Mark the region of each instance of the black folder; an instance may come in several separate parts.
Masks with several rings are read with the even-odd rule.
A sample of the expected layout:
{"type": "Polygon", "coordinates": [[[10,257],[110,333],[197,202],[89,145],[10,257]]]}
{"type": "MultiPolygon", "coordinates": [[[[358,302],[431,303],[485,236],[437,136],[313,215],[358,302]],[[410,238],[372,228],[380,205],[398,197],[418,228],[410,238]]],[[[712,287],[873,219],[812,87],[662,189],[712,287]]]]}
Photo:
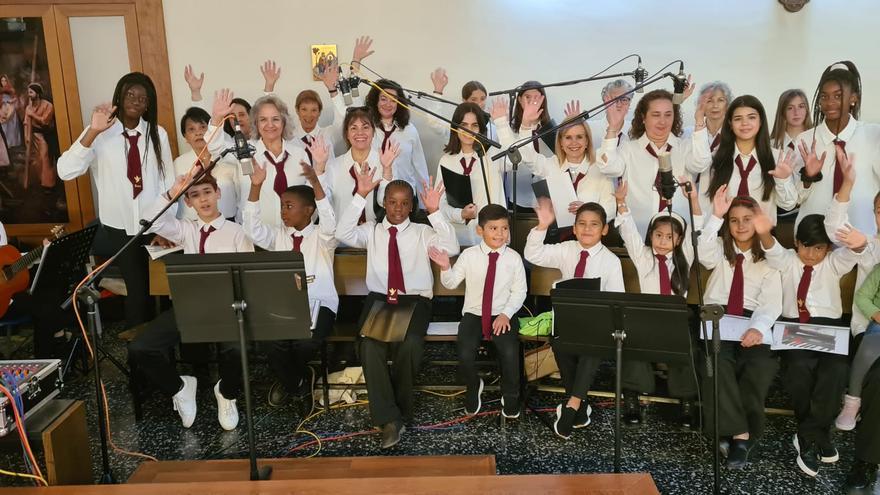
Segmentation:
{"type": "Polygon", "coordinates": [[[446,192],[448,204],[454,208],[463,208],[473,203],[473,195],[471,186],[470,177],[460,174],[441,166],[440,167],[446,192]]]}

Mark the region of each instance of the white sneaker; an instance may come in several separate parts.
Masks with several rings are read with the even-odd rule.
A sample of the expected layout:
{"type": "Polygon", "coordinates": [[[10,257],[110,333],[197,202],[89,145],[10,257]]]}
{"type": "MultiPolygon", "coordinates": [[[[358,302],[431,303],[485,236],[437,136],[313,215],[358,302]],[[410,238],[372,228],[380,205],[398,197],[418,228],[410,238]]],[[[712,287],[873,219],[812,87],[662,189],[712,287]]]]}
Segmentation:
{"type": "Polygon", "coordinates": [[[236,400],[229,400],[224,397],[220,391],[219,387],[220,381],[215,384],[214,390],[214,394],[217,401],[218,413],[218,420],[221,426],[225,430],[230,431],[235,429],[239,421],[239,417],[236,402],[236,400]]]}
{"type": "Polygon", "coordinates": [[[861,400],[860,397],[856,397],[846,394],[844,397],[844,404],[842,409],[835,422],[837,429],[844,431],[850,431],[854,429],[858,420],[861,400]]]}
{"type": "Polygon", "coordinates": [[[183,382],[183,386],[176,394],[172,396],[173,407],[178,413],[181,419],[184,428],[189,428],[193,424],[197,411],[196,395],[197,385],[197,381],[196,377],[190,376],[179,376],[183,382]]]}

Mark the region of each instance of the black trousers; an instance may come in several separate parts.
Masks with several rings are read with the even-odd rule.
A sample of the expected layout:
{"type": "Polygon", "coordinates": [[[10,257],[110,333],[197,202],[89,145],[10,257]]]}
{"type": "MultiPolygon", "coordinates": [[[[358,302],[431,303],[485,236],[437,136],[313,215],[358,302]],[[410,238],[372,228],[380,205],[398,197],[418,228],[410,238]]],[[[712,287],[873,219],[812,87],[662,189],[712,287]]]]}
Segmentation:
{"type": "MultiPolygon", "coordinates": [[[[139,370],[161,391],[168,395],[175,395],[182,386],[182,382],[170,358],[174,348],[180,343],[180,336],[172,309],[164,312],[148,324],[142,333],[128,345],[129,360],[134,362],[139,370]]],[[[219,372],[220,378],[220,391],[224,397],[231,400],[237,397],[241,388],[242,378],[240,347],[238,342],[218,343],[220,354],[219,372]]]]}
{"type": "MultiPolygon", "coordinates": [[[[649,394],[653,394],[656,388],[654,367],[651,362],[635,360],[628,360],[624,359],[621,377],[623,389],[649,394]]],[[[697,387],[693,366],[689,364],[671,363],[668,368],[668,390],[671,397],[682,399],[690,399],[697,396],[697,387]]]]}
{"type": "Polygon", "coordinates": [[[268,342],[264,344],[271,369],[287,390],[292,393],[297,392],[300,380],[307,379],[307,363],[314,358],[321,344],[332,331],[336,316],[334,312],[328,308],[322,306],[319,310],[317,321],[310,340],[285,340],[268,342]]]}
{"type": "MultiPolygon", "coordinates": [[[[119,267],[126,286],[127,295],[124,302],[124,307],[126,323],[129,328],[148,321],[152,318],[152,307],[149,294],[149,278],[148,263],[149,257],[146,251],[142,246],[149,243],[152,236],[146,236],[119,255],[114,264],[119,267]]],[[[132,238],[124,230],[101,225],[96,234],[93,251],[97,255],[109,257],[132,238]]]]}
{"type": "MultiPolygon", "coordinates": [[[[431,317],[431,300],[418,296],[404,296],[399,297],[400,301],[414,301],[416,306],[405,337],[402,342],[388,343],[365,337],[359,339],[359,351],[369,398],[369,406],[372,423],[378,427],[394,421],[403,421],[411,419],[413,414],[413,391],[414,381],[420,367],[424,351],[424,340],[431,317]],[[390,369],[388,365],[389,358],[392,362],[390,369]]],[[[384,300],[386,295],[372,292],[365,299],[362,313],[358,323],[358,328],[362,327],[370,308],[376,300],[384,300]]]]}
{"type": "MultiPolygon", "coordinates": [[[[516,404],[519,400],[521,368],[520,370],[519,320],[515,316],[511,321],[511,329],[506,333],[499,335],[492,335],[491,341],[495,349],[502,375],[501,388],[502,396],[506,404],[516,404]]],[[[470,313],[464,313],[458,329],[457,342],[457,347],[459,363],[458,372],[459,381],[470,389],[478,387],[479,381],[476,359],[482,336],[481,317],[470,313]]]]}
{"type": "MultiPolygon", "coordinates": [[[[778,357],[769,345],[759,345],[747,348],[742,347],[738,342],[722,341],[718,361],[719,409],[719,431],[721,436],[733,436],[749,432],[751,438],[757,439],[763,436],[766,420],[764,409],[767,393],[779,367],[778,357]]],[[[703,404],[705,432],[711,435],[714,429],[713,379],[707,376],[705,366],[701,366],[701,373],[703,393],[703,404]]]]}
{"type": "Polygon", "coordinates": [[[798,432],[805,440],[814,441],[829,438],[831,428],[835,419],[841,408],[841,401],[848,382],[848,356],[805,350],[788,350],[781,352],[785,365],[784,382],[792,401],[792,404],[798,424],[798,432]]]}
{"type": "Polygon", "coordinates": [[[66,356],[56,356],[54,334],[65,327],[72,323],[72,309],[65,311],[60,308],[66,296],[45,298],[47,297],[40,295],[35,296],[25,291],[14,295],[12,299],[12,303],[4,318],[15,318],[23,316],[31,317],[34,331],[34,357],[38,359],[57,358],[66,358],[66,356]]]}
{"type": "Polygon", "coordinates": [[[871,463],[880,464],[880,420],[876,419],[880,417],[880,360],[877,360],[867,374],[863,386],[861,407],[860,412],[862,419],[858,424],[856,432],[855,451],[856,458],[871,463]]]}
{"type": "Polygon", "coordinates": [[[559,343],[558,339],[552,339],[551,344],[557,365],[559,369],[563,385],[568,396],[576,397],[582,400],[586,400],[588,392],[592,384],[595,373],[601,361],[599,358],[583,354],[572,353],[565,351],[559,343]]]}

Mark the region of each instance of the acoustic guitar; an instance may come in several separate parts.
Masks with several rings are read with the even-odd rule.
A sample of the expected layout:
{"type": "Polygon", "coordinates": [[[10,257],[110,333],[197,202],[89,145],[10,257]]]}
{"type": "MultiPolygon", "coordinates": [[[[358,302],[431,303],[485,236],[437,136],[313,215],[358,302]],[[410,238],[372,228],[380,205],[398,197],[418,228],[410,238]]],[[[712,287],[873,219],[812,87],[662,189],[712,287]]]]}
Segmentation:
{"type": "MultiPolygon", "coordinates": [[[[42,244],[23,255],[14,246],[8,245],[0,246],[0,317],[4,316],[9,307],[12,296],[27,289],[30,282],[28,268],[42,257],[44,247],[42,244]]],[[[59,225],[51,229],[53,240],[57,239],[64,235],[64,227],[59,225]]]]}

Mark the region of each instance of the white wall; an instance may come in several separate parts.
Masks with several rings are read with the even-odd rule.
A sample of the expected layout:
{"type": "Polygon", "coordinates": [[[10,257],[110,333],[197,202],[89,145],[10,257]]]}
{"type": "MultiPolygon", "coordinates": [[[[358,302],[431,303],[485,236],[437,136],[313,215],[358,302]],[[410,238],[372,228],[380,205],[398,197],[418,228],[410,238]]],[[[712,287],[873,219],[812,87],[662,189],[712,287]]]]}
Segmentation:
{"type": "MultiPolygon", "coordinates": [[[[772,116],[780,91],[797,86],[812,95],[824,66],[841,59],[852,59],[860,69],[865,93],[862,120],[880,121],[877,90],[880,79],[880,63],[875,54],[878,38],[876,21],[880,16],[880,4],[877,0],[813,1],[797,14],[787,13],[776,0],[699,1],[675,0],[630,0],[617,2],[574,0],[375,0],[367,2],[340,0],[307,1],[297,0],[163,0],[175,112],[179,118],[190,104],[189,93],[182,75],[186,63],[207,74],[203,95],[208,109],[214,88],[229,86],[250,102],[261,94],[263,84],[258,65],[267,58],[275,59],[284,69],[276,91],[290,103],[300,89],[311,88],[326,96],[322,83],[310,80],[308,48],[313,43],[337,43],[341,60],[349,60],[355,38],[363,33],[373,36],[376,53],[364,62],[376,71],[410,88],[431,89],[429,74],[437,65],[447,68],[451,80],[445,95],[456,100],[462,83],[477,78],[491,90],[511,88],[530,78],[547,83],[588,76],[629,53],[640,53],[651,74],[671,60],[682,58],[698,84],[718,79],[728,82],[736,95],[750,93],[760,98],[772,116]]],[[[549,91],[550,113],[559,120],[566,99],[581,98],[584,109],[599,104],[600,82],[549,91]]],[[[416,118],[430,164],[435,165],[442,143],[430,129],[416,118]]],[[[614,72],[630,71],[635,65],[625,64],[614,72]]],[[[687,116],[693,113],[693,100],[685,104],[687,116]]],[[[672,88],[668,81],[657,87],[672,88]]]]}

